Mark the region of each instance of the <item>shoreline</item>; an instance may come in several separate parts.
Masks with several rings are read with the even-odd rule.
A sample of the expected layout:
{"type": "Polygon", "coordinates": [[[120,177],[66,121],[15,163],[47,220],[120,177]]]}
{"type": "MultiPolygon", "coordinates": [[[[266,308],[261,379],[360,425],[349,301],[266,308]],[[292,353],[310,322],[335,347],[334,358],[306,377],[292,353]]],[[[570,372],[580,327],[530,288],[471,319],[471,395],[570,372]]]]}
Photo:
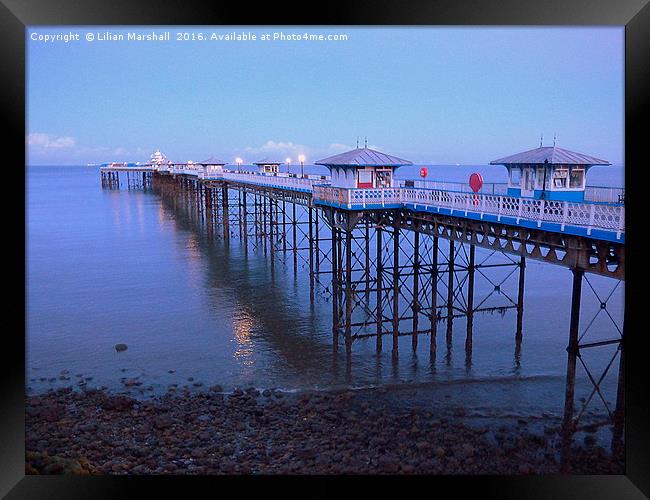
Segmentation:
{"type": "MultiPolygon", "coordinates": [[[[559,447],[560,439],[555,419],[542,419],[536,429],[529,425],[528,419],[494,418],[469,422],[462,407],[455,408],[451,416],[421,402],[410,406],[395,405],[387,389],[308,391],[289,393],[269,390],[237,389],[226,395],[221,387],[215,386],[200,392],[178,391],[142,400],[100,389],[75,390],[68,388],[27,396],[26,401],[26,474],[33,474],[340,474],[556,474],[560,472],[559,447]]],[[[625,469],[623,456],[615,457],[596,443],[594,428],[581,445],[575,438],[569,469],[572,474],[623,474],[625,469]]]]}

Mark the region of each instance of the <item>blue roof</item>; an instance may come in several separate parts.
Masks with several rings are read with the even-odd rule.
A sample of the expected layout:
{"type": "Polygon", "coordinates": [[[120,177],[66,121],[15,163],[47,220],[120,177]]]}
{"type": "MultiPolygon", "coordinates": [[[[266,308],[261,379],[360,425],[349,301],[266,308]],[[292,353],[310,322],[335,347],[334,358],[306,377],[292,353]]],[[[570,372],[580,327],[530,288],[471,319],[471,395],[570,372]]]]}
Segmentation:
{"type": "Polygon", "coordinates": [[[396,167],[408,165],[413,165],[410,161],[367,148],[358,148],[353,150],[329,157],[315,162],[315,165],[351,167],[376,166],[389,166],[396,167]]]}
{"type": "Polygon", "coordinates": [[[612,165],[608,161],[600,159],[554,146],[550,147],[541,147],[489,162],[492,165],[521,164],[545,164],[547,159],[549,164],[591,165],[612,165]]]}
{"type": "Polygon", "coordinates": [[[280,165],[286,163],[282,161],[273,161],[269,160],[266,158],[263,159],[256,162],[253,162],[254,165],[280,165]]]}
{"type": "Polygon", "coordinates": [[[211,155],[208,159],[196,163],[203,165],[225,165],[228,163],[215,158],[211,155]]]}

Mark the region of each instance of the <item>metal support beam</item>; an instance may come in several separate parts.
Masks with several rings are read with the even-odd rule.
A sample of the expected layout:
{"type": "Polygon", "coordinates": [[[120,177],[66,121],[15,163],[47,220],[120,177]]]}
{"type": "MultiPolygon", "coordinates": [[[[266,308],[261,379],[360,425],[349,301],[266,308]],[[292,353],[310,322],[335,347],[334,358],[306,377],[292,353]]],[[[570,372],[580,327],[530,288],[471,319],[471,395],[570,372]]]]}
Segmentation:
{"type": "Polygon", "coordinates": [[[580,308],[581,302],[582,280],[584,272],[582,269],[573,269],[573,279],[571,305],[569,336],[566,383],[564,410],[564,415],[562,427],[562,448],[561,459],[563,471],[568,472],[568,464],[575,427],[573,419],[575,391],[576,369],[576,363],[579,352],[578,340],[579,336],[580,308]]]}

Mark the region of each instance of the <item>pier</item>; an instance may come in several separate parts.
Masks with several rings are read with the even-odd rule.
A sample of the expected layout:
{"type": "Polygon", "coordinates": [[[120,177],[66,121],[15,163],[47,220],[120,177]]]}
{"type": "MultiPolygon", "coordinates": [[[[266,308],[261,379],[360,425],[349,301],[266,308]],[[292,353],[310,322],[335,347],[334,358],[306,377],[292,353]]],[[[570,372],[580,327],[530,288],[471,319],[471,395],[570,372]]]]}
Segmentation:
{"type": "Polygon", "coordinates": [[[610,293],[625,280],[625,206],[620,192],[602,192],[586,186],[586,170],[600,160],[584,156],[566,168],[565,160],[540,162],[516,155],[492,162],[507,166],[510,182],[502,187],[488,186],[475,191],[460,184],[424,181],[400,181],[394,178],[394,170],[410,162],[366,148],[361,148],[316,162],[329,168],[331,175],[292,175],[278,171],[279,162],[265,161],[255,163],[259,171],[238,164],[235,171],[213,158],[200,163],[171,163],[160,154],[149,164],[132,167],[101,167],[101,185],[107,189],[144,189],[184,203],[211,238],[238,238],[245,252],[260,252],[267,256],[272,270],[279,259],[292,265],[295,273],[308,268],[312,302],[316,292],[329,294],[331,305],[333,349],[344,349],[349,363],[355,340],[372,338],[378,353],[389,346],[393,357],[399,357],[399,338],[408,335],[413,351],[425,337],[432,360],[438,355],[438,339],[442,334],[450,351],[454,321],[465,318],[466,362],[471,364],[475,314],[514,311],[514,341],[518,349],[522,343],[525,288],[536,284],[526,283],[526,261],[534,260],[566,268],[572,275],[572,297],[569,310],[563,453],[569,453],[574,434],[581,429],[580,420],[589,404],[602,401],[608,417],[601,425],[612,425],[612,450],[621,450],[623,439],[624,378],[623,327],[612,320],[611,338],[591,341],[588,334],[593,318],[582,317],[583,299],[596,298],[599,312],[606,314],[610,293]],[[611,362],[599,369],[587,365],[580,351],[613,345],[617,348],[611,362]],[[611,408],[599,389],[602,381],[618,361],[616,405],[611,408]],[[594,389],[579,408],[574,401],[577,370],[584,369],[594,389]],[[596,275],[607,277],[610,288],[601,292],[589,277],[596,275]],[[479,278],[489,283],[491,291],[480,297],[475,284],[479,278]],[[583,294],[583,288],[590,288],[593,294],[583,294]],[[513,190],[519,176],[519,192],[513,190]]]}

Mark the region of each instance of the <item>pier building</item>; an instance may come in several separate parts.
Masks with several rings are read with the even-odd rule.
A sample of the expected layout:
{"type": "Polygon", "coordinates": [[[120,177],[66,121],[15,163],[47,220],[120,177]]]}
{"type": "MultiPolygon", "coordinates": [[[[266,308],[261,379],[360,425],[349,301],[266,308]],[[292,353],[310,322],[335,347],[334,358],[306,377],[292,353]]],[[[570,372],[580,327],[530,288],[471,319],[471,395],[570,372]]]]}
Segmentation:
{"type": "Polygon", "coordinates": [[[208,176],[218,174],[222,174],[224,166],[227,165],[227,162],[217,159],[212,155],[205,160],[197,163],[203,167],[204,167],[204,173],[208,176]]]}
{"type": "Polygon", "coordinates": [[[330,170],[332,187],[337,188],[381,189],[394,187],[394,173],[397,168],[407,165],[412,165],[412,162],[365,147],[359,148],[316,161],[315,164],[325,166],[330,170]]]}
{"type": "Polygon", "coordinates": [[[253,165],[257,166],[260,173],[265,174],[277,174],[279,171],[279,167],[285,162],[279,161],[273,161],[266,158],[253,163],[253,165]]]}
{"type": "Polygon", "coordinates": [[[567,201],[585,201],[586,180],[588,171],[591,167],[599,165],[611,165],[608,161],[554,146],[550,147],[541,147],[502,158],[490,162],[491,165],[504,165],[508,171],[508,195],[513,196],[540,199],[567,201]]]}

